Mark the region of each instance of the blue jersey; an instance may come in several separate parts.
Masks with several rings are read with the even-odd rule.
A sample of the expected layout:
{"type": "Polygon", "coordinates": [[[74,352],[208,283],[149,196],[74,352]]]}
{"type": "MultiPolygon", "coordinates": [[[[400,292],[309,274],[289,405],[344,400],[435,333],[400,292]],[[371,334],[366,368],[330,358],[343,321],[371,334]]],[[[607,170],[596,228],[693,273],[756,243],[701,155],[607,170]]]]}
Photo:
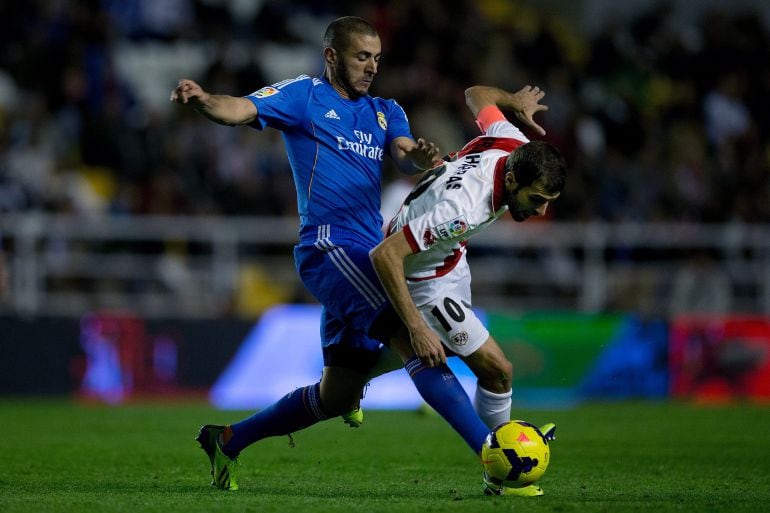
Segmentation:
{"type": "Polygon", "coordinates": [[[337,237],[352,237],[376,245],[381,239],[381,173],[384,154],[389,151],[390,143],[397,137],[412,137],[406,116],[402,108],[393,100],[367,96],[352,100],[342,98],[325,78],[310,78],[306,74],[259,90],[246,97],[254,103],[258,110],[258,116],[253,126],[258,129],[272,127],[282,132],[297,192],[301,239],[316,237],[318,226],[330,225],[337,237]]]}

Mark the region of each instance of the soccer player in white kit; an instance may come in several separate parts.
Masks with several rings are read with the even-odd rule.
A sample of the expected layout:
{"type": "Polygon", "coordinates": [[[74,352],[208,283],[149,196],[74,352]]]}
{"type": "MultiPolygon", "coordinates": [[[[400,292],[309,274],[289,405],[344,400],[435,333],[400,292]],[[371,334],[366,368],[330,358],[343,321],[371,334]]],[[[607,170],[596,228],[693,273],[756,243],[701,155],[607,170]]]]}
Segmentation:
{"type": "Polygon", "coordinates": [[[518,120],[542,136],[545,132],[532,118],[533,114],[548,108],[539,103],[545,93],[538,88],[527,86],[514,93],[491,87],[475,86],[466,90],[466,101],[483,133],[445,161],[426,173],[405,200],[400,210],[390,222],[387,238],[370,252],[370,257],[396,312],[407,328],[416,354],[423,360],[445,361],[447,354],[460,356],[478,378],[474,404],[479,415],[490,428],[510,420],[512,364],[471,309],[471,274],[466,259],[466,240],[507,212],[519,223],[532,216],[545,214],[550,202],[556,199],[564,187],[566,172],[565,160],[556,148],[542,141],[531,141],[503,115],[501,108],[512,111],[518,120]]]}

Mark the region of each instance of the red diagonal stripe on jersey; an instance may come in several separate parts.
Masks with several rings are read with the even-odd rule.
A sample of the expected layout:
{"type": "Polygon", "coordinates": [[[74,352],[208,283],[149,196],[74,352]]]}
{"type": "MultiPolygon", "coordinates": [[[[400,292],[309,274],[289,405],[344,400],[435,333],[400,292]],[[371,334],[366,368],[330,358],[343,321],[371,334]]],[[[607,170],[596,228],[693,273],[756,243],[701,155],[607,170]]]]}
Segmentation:
{"type": "Polygon", "coordinates": [[[515,149],[524,144],[524,142],[516,139],[508,138],[502,138],[485,136],[481,136],[472,140],[461,149],[457,154],[457,159],[458,159],[470,153],[479,153],[494,149],[505,151],[510,153],[515,149]]]}

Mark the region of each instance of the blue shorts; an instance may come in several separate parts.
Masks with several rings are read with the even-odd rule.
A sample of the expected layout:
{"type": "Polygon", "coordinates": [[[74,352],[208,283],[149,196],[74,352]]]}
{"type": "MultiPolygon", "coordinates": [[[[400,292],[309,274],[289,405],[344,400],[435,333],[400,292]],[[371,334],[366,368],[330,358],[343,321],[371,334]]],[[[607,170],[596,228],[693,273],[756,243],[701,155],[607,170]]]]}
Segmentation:
{"type": "Polygon", "coordinates": [[[327,225],[303,229],[299,243],[294,249],[295,264],[301,280],[310,293],[322,304],[321,339],[325,365],[346,367],[367,372],[378,358],[381,344],[368,336],[370,327],[383,311],[390,308],[389,302],[369,259],[369,252],[374,244],[365,242],[327,225]]]}

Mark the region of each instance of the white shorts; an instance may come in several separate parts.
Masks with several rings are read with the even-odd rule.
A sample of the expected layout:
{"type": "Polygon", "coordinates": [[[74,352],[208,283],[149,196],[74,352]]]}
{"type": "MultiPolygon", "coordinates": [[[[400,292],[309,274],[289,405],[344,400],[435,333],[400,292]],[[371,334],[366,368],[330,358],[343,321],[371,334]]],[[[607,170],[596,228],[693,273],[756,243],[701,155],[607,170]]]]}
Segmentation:
{"type": "Polygon", "coordinates": [[[464,258],[461,262],[466,265],[459,265],[449,273],[439,278],[407,283],[410,293],[427,324],[438,334],[445,346],[458,355],[467,356],[475,352],[489,338],[489,333],[472,309],[469,269],[464,258]]]}

